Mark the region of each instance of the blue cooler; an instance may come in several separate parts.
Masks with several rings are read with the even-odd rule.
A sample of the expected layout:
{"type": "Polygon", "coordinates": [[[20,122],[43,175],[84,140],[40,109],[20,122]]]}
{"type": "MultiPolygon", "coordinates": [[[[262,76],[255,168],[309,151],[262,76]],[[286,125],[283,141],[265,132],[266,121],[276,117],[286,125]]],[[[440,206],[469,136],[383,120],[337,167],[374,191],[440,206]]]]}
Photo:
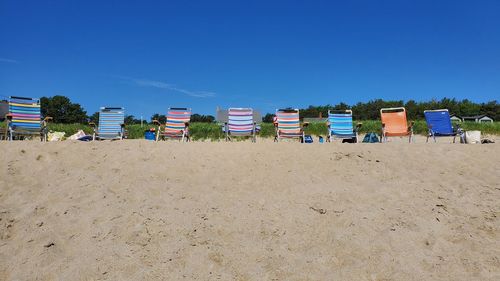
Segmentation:
{"type": "Polygon", "coordinates": [[[146,140],[152,140],[152,141],[156,140],[155,132],[150,131],[146,131],[144,135],[146,140]]]}

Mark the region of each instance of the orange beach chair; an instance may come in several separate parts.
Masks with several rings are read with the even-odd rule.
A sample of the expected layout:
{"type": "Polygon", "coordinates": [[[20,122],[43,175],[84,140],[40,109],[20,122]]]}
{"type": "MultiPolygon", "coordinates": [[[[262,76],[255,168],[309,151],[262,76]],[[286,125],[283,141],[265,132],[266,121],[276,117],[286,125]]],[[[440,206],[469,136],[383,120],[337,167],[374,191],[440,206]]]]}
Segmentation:
{"type": "Polygon", "coordinates": [[[380,110],[381,115],[382,129],[382,135],[381,142],[387,142],[387,137],[403,137],[408,136],[410,144],[413,140],[413,122],[408,123],[407,118],[406,111],[404,107],[399,107],[395,108],[384,108],[380,110]]]}

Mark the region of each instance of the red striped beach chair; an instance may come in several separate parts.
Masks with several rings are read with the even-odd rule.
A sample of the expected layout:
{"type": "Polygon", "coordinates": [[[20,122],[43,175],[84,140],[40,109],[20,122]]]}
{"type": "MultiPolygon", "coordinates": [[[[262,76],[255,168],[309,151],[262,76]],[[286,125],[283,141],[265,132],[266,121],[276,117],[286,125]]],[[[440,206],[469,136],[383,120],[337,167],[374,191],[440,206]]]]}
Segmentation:
{"type": "Polygon", "coordinates": [[[276,112],[276,134],[275,141],[279,141],[283,139],[291,139],[296,138],[303,142],[304,139],[304,133],[303,129],[300,124],[299,115],[299,109],[277,109],[276,112]]]}
{"type": "MultiPolygon", "coordinates": [[[[160,126],[158,126],[157,135],[157,141],[161,139],[165,140],[169,138],[172,139],[177,139],[181,141],[189,141],[189,124],[192,112],[190,108],[169,108],[166,117],[166,121],[164,130],[162,131],[160,126]]],[[[159,122],[156,123],[159,124],[159,122]]]]}

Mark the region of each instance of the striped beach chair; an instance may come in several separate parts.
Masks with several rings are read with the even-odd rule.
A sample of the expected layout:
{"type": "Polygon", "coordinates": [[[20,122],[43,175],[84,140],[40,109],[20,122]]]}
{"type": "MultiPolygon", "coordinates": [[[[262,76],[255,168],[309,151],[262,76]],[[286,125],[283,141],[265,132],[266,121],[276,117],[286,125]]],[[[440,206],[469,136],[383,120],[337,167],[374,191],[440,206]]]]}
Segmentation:
{"type": "MultiPolygon", "coordinates": [[[[181,141],[189,141],[189,124],[191,117],[192,112],[190,108],[169,108],[166,117],[166,121],[164,130],[162,132],[160,126],[158,127],[157,142],[160,138],[164,140],[169,138],[174,139],[178,139],[181,141]]],[[[156,124],[160,125],[159,122],[156,124]]]]}
{"type": "Polygon", "coordinates": [[[7,121],[7,139],[9,140],[22,139],[34,137],[40,137],[41,141],[47,141],[47,121],[51,119],[49,116],[41,120],[41,113],[40,100],[35,98],[17,97],[13,96],[9,98],[9,112],[6,117],[7,121]]]}
{"type": "Polygon", "coordinates": [[[408,124],[406,110],[404,107],[398,107],[394,108],[382,108],[380,111],[381,115],[382,129],[382,136],[381,141],[386,143],[388,137],[400,137],[409,136],[409,142],[411,143],[413,139],[413,122],[409,123],[408,124]]]}
{"type": "Polygon", "coordinates": [[[449,113],[447,109],[440,109],[436,110],[425,110],[424,113],[428,129],[428,133],[426,141],[427,143],[430,137],[432,137],[436,143],[436,137],[453,137],[453,143],[455,143],[456,136],[459,135],[463,143],[465,143],[465,131],[458,126],[454,127],[452,124],[449,113]]]}
{"type": "Polygon", "coordinates": [[[96,129],[95,123],[89,123],[94,129],[93,140],[99,139],[104,140],[108,139],[111,140],[115,140],[117,139],[122,140],[125,136],[125,126],[124,122],[125,116],[125,109],[122,107],[101,107],[99,114],[99,123],[96,129]]]}
{"type": "Polygon", "coordinates": [[[285,139],[291,139],[296,138],[303,142],[304,138],[304,132],[300,124],[299,115],[299,109],[277,109],[276,112],[276,135],[275,140],[279,142],[280,140],[285,139]]]}
{"type": "Polygon", "coordinates": [[[232,136],[252,136],[252,142],[256,142],[256,122],[254,122],[254,113],[252,108],[228,108],[228,120],[225,131],[226,133],[226,141],[230,141],[232,136]]]}
{"type": "Polygon", "coordinates": [[[352,110],[333,110],[335,111],[328,110],[328,141],[331,141],[335,139],[351,140],[356,143],[358,142],[358,131],[362,124],[359,122],[355,128],[353,126],[352,110]]]}

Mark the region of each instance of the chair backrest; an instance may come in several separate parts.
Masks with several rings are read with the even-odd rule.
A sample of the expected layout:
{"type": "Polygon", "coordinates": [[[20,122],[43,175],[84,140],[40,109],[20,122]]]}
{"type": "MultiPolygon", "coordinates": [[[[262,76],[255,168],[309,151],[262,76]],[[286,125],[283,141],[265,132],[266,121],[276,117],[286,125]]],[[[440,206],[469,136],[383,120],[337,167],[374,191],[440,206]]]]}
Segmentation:
{"type": "Polygon", "coordinates": [[[446,109],[440,109],[438,110],[424,110],[424,114],[428,128],[435,133],[440,134],[453,134],[453,128],[448,110],[446,109]]]}
{"type": "Polygon", "coordinates": [[[297,109],[278,109],[276,112],[276,117],[278,125],[278,130],[286,134],[292,134],[297,133],[297,134],[301,132],[299,116],[299,110],[297,109]]]}
{"type": "Polygon", "coordinates": [[[9,112],[12,117],[12,121],[10,126],[14,128],[14,130],[39,131],[41,130],[41,116],[40,101],[39,99],[22,97],[15,97],[13,96],[9,98],[9,112]]]}
{"type": "Polygon", "coordinates": [[[102,138],[115,138],[120,136],[122,132],[122,124],[124,124],[125,113],[125,109],[121,107],[101,107],[100,110],[99,116],[98,135],[102,138]]]}
{"type": "Polygon", "coordinates": [[[229,108],[228,113],[228,130],[231,135],[252,135],[254,130],[253,113],[253,108],[229,108]]]}
{"type": "Polygon", "coordinates": [[[384,129],[386,133],[400,133],[400,134],[408,132],[408,125],[407,120],[406,111],[404,107],[399,107],[395,108],[384,108],[380,110],[382,123],[385,124],[384,129]]]}
{"type": "Polygon", "coordinates": [[[352,112],[351,110],[337,111],[330,111],[329,109],[328,113],[329,129],[332,135],[340,135],[338,136],[347,135],[354,135],[353,125],[352,112]]]}
{"type": "Polygon", "coordinates": [[[185,124],[190,122],[190,120],[192,112],[190,108],[169,108],[166,117],[166,122],[165,131],[166,133],[175,134],[180,134],[184,129],[185,131],[186,126],[185,124]]]}

